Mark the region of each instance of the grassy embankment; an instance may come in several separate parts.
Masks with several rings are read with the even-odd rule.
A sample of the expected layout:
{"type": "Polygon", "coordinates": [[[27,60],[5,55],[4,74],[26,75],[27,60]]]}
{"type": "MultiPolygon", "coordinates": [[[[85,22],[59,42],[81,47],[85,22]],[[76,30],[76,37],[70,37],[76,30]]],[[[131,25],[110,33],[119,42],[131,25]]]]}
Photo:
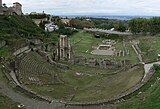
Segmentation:
{"type": "Polygon", "coordinates": [[[114,106],[110,109],[159,109],[160,107],[160,81],[156,78],[160,78],[160,67],[156,69],[156,71],[150,80],[141,88],[135,93],[133,93],[130,97],[132,98],[125,100],[127,101],[123,102],[116,106],[114,106]],[[140,92],[142,93],[139,93],[140,92]]]}
{"type": "Polygon", "coordinates": [[[158,36],[143,36],[145,37],[141,37],[139,38],[140,42],[139,46],[142,52],[142,56],[145,62],[152,62],[157,60],[158,56],[159,53],[160,55],[160,37],[158,36]]]}

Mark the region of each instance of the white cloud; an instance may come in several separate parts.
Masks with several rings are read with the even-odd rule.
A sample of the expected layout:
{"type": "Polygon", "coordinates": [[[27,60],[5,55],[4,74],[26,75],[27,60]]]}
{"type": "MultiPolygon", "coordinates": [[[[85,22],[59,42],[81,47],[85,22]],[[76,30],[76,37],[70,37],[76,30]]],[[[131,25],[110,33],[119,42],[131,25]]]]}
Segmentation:
{"type": "Polygon", "coordinates": [[[159,10],[160,12],[160,5],[159,7],[160,1],[160,0],[119,0],[4,0],[2,1],[8,5],[11,5],[11,3],[16,2],[20,2],[23,6],[23,11],[26,12],[31,12],[33,11],[42,12],[43,10],[48,13],[53,14],[95,14],[101,14],[125,15],[160,15],[159,10]]]}

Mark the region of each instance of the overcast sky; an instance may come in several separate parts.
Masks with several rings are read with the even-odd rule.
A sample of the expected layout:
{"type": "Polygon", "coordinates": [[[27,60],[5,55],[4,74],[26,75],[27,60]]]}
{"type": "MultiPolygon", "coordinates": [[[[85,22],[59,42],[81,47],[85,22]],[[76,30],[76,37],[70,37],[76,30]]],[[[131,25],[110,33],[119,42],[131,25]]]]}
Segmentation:
{"type": "Polygon", "coordinates": [[[29,13],[34,11],[38,12],[42,12],[44,10],[46,13],[56,15],[86,15],[93,14],[112,15],[147,15],[160,16],[160,0],[1,0],[4,2],[2,3],[6,3],[9,6],[11,6],[13,2],[20,2],[23,6],[23,12],[25,13],[29,13]]]}

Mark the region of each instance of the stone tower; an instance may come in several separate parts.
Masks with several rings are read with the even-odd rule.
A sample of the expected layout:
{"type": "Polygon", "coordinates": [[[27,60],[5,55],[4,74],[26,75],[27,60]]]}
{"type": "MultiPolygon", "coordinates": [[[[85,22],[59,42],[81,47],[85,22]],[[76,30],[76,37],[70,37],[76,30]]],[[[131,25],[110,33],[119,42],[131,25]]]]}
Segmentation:
{"type": "Polygon", "coordinates": [[[2,0],[0,0],[0,8],[2,8],[2,0]]]}
{"type": "Polygon", "coordinates": [[[22,5],[20,3],[16,2],[14,4],[13,2],[13,7],[14,13],[15,11],[17,15],[22,15],[22,5]]]}
{"type": "Polygon", "coordinates": [[[2,0],[0,0],[0,15],[3,15],[2,4],[2,0]]]}

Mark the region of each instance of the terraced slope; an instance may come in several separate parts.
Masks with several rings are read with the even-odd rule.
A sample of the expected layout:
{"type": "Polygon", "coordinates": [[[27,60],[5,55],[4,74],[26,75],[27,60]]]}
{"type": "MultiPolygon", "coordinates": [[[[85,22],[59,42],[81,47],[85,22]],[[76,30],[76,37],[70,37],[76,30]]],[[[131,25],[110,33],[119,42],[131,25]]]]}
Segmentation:
{"type": "Polygon", "coordinates": [[[20,82],[22,82],[24,84],[29,84],[33,83],[40,84],[58,84],[63,82],[60,80],[58,74],[59,76],[57,69],[53,66],[52,66],[48,63],[39,55],[35,53],[31,52],[30,53],[23,57],[19,62],[19,71],[18,75],[20,82]]]}

